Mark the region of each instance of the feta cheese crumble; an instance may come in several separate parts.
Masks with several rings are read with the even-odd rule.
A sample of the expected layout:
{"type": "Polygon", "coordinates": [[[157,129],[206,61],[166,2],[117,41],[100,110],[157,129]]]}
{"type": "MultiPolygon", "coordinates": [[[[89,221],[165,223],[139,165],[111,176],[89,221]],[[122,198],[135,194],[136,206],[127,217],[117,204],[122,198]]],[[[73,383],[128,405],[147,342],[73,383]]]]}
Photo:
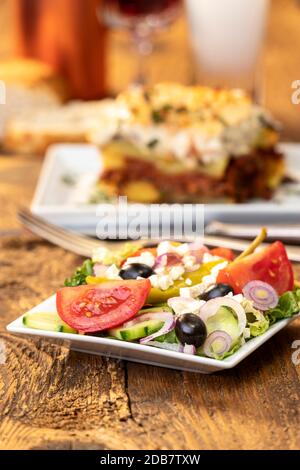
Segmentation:
{"type": "Polygon", "coordinates": [[[93,250],[93,254],[92,258],[93,262],[98,263],[102,263],[107,255],[109,251],[107,248],[103,247],[100,247],[93,250]]]}
{"type": "Polygon", "coordinates": [[[155,258],[151,252],[145,251],[140,254],[140,256],[133,257],[129,257],[126,261],[125,265],[126,267],[130,265],[135,263],[142,264],[146,265],[152,268],[155,264],[155,258]]]}
{"type": "Polygon", "coordinates": [[[204,283],[209,285],[216,284],[218,275],[219,272],[227,267],[228,263],[228,261],[224,261],[224,262],[218,264],[212,268],[210,274],[206,276],[204,276],[202,280],[204,283]]]}
{"type": "Polygon", "coordinates": [[[158,245],[157,250],[157,255],[159,256],[163,255],[167,253],[175,253],[183,257],[183,256],[188,254],[190,250],[189,244],[187,243],[181,244],[177,246],[168,241],[163,241],[158,245]]]}
{"type": "Polygon", "coordinates": [[[160,272],[153,275],[149,277],[152,287],[160,288],[162,290],[166,290],[173,285],[174,285],[174,281],[181,279],[185,271],[183,267],[184,266],[179,265],[171,268],[169,272],[160,272]]]}
{"type": "Polygon", "coordinates": [[[171,274],[164,274],[158,275],[156,274],[149,277],[149,278],[152,287],[161,289],[162,291],[166,290],[174,284],[174,283],[170,275],[171,274]]]}
{"type": "Polygon", "coordinates": [[[214,255],[210,254],[212,253],[206,252],[203,255],[203,259],[202,261],[205,265],[205,263],[209,263],[215,261],[217,261],[221,259],[219,256],[214,255]]]}
{"type": "Polygon", "coordinates": [[[197,264],[196,261],[196,257],[191,255],[188,255],[188,254],[182,257],[184,258],[182,259],[184,266],[187,271],[194,271],[200,268],[200,264],[197,264]]]}
{"type": "Polygon", "coordinates": [[[185,271],[184,267],[180,265],[179,265],[171,268],[170,273],[171,278],[173,281],[177,280],[181,278],[185,271]]]}
{"type": "Polygon", "coordinates": [[[110,265],[112,266],[108,267],[105,274],[107,279],[112,280],[119,280],[122,278],[119,275],[119,270],[117,266],[115,265],[110,265]]]}
{"type": "Polygon", "coordinates": [[[197,300],[189,298],[179,297],[175,297],[168,300],[168,306],[174,311],[176,315],[182,315],[188,313],[199,314],[201,308],[206,302],[201,300],[197,300]]]}
{"type": "Polygon", "coordinates": [[[207,290],[210,286],[208,284],[204,283],[202,283],[189,287],[184,287],[180,289],[180,296],[186,298],[190,298],[195,299],[207,291],[207,290]]]}

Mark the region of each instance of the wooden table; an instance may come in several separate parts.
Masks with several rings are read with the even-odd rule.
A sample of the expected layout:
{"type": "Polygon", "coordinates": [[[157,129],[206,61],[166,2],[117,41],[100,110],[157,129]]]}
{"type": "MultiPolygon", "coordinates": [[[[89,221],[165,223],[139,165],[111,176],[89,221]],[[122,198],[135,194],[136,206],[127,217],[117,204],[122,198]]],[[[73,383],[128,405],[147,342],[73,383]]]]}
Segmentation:
{"type": "MultiPolygon", "coordinates": [[[[1,348],[5,347],[6,361],[0,354],[0,433],[0,449],[233,449],[262,448],[298,449],[300,441],[299,414],[300,386],[300,367],[292,363],[292,342],[300,339],[300,321],[296,322],[271,340],[258,351],[233,370],[210,376],[174,371],[91,356],[70,351],[66,345],[55,345],[42,340],[31,340],[8,335],[5,331],[6,324],[54,292],[81,261],[78,257],[21,232],[16,219],[16,211],[19,204],[29,204],[42,162],[32,157],[0,156],[0,308],[0,332],[1,348]]],[[[287,138],[297,139],[299,135],[299,108],[290,103],[290,82],[300,77],[300,38],[299,34],[300,12],[294,0],[275,0],[273,4],[268,41],[266,66],[267,104],[285,122],[287,138]]],[[[174,68],[174,78],[178,78],[189,65],[186,45],[185,24],[181,21],[173,31],[178,57],[174,68]]],[[[122,61],[127,56],[120,51],[117,37],[111,43],[110,66],[112,87],[118,87],[124,74],[118,71],[130,69],[122,61]]],[[[5,15],[0,14],[1,34],[7,29],[9,23],[5,15]]],[[[0,0],[0,13],[7,10],[8,0],[0,0]]],[[[5,42],[1,35],[0,55],[6,55],[5,42]]]]}
{"type": "MultiPolygon", "coordinates": [[[[7,334],[4,329],[6,324],[54,292],[81,261],[77,256],[50,245],[23,232],[7,234],[2,233],[0,240],[0,340],[5,347],[6,361],[0,367],[0,449],[237,449],[298,448],[300,440],[299,417],[300,383],[300,367],[291,363],[292,342],[300,338],[300,321],[296,322],[271,340],[258,351],[233,370],[209,376],[164,369],[87,355],[70,351],[66,345],[55,345],[43,340],[32,340],[7,334]]],[[[0,192],[1,230],[19,230],[15,215],[17,205],[29,203],[41,162],[33,158],[1,156],[0,161],[0,192]]]]}

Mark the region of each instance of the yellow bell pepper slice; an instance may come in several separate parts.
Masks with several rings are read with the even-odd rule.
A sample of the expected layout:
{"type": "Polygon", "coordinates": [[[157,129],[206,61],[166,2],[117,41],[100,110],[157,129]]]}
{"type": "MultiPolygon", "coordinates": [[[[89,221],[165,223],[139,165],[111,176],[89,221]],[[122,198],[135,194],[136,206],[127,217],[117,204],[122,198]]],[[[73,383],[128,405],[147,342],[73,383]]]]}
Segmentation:
{"type": "MultiPolygon", "coordinates": [[[[180,295],[180,289],[188,286],[185,282],[186,279],[190,279],[193,285],[199,284],[205,276],[210,274],[212,268],[218,264],[223,262],[225,260],[221,259],[216,261],[212,261],[204,264],[197,270],[192,272],[186,273],[183,275],[183,279],[175,281],[171,287],[166,290],[161,290],[161,289],[152,287],[146,302],[146,304],[154,305],[164,303],[170,298],[175,297],[180,295]]],[[[96,284],[101,284],[109,281],[108,279],[101,277],[96,277],[88,276],[86,279],[87,284],[91,285],[96,284]]]]}

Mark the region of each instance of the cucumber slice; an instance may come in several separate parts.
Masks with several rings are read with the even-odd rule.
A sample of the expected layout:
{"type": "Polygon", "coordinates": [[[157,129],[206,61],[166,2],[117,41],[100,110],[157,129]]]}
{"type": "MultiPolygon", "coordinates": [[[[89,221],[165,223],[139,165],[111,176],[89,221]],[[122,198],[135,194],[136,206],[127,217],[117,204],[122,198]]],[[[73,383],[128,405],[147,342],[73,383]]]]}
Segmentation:
{"type": "Polygon", "coordinates": [[[206,326],[208,334],[209,334],[217,330],[222,330],[229,334],[231,338],[235,339],[239,337],[238,321],[232,309],[226,306],[221,306],[218,310],[215,315],[208,318],[206,322],[206,326]]]}
{"type": "Polygon", "coordinates": [[[160,330],[163,326],[164,322],[160,320],[148,320],[127,328],[120,328],[112,329],[108,331],[109,336],[111,336],[121,340],[128,341],[132,341],[140,339],[150,335],[160,330]]]}
{"type": "Polygon", "coordinates": [[[35,312],[26,314],[23,318],[23,324],[29,328],[42,330],[49,331],[69,333],[77,333],[77,331],[68,326],[65,322],[62,321],[56,312],[35,312]]]}

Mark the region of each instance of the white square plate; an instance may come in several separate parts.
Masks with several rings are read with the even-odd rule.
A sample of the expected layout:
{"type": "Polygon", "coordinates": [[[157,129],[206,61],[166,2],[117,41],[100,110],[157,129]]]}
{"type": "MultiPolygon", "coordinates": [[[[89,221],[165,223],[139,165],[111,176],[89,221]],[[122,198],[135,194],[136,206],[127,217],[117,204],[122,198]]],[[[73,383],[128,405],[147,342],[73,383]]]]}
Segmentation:
{"type": "MultiPolygon", "coordinates": [[[[93,235],[97,224],[97,205],[88,204],[91,191],[100,176],[103,169],[100,152],[95,146],[87,145],[68,144],[52,146],[47,153],[40,176],[31,208],[34,213],[47,219],[52,223],[93,235]]],[[[255,201],[244,204],[205,204],[205,223],[215,220],[230,222],[265,224],[278,223],[300,223],[299,203],[300,205],[300,144],[292,143],[285,143],[280,146],[281,151],[285,154],[288,168],[288,173],[299,181],[298,183],[286,186],[280,189],[271,201],[255,201]]]]}
{"type": "MultiPolygon", "coordinates": [[[[271,327],[267,332],[260,336],[252,339],[244,345],[233,355],[222,361],[170,351],[159,349],[154,347],[105,338],[56,332],[45,331],[28,328],[23,325],[22,316],[8,325],[7,330],[12,333],[17,334],[43,337],[52,341],[58,342],[63,342],[73,349],[77,351],[153,365],[175,369],[208,374],[219,371],[233,368],[234,367],[292,321],[300,315],[280,321],[271,327]]],[[[56,296],[54,295],[31,310],[29,312],[56,312],[56,296]]]]}

